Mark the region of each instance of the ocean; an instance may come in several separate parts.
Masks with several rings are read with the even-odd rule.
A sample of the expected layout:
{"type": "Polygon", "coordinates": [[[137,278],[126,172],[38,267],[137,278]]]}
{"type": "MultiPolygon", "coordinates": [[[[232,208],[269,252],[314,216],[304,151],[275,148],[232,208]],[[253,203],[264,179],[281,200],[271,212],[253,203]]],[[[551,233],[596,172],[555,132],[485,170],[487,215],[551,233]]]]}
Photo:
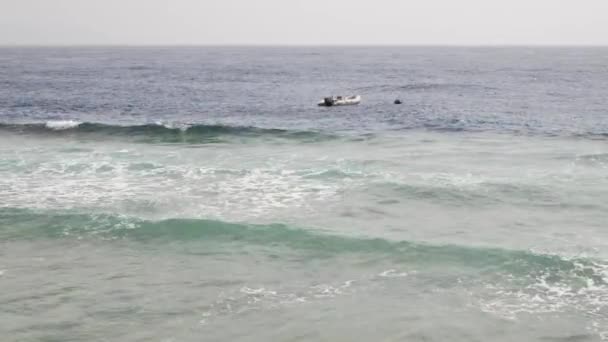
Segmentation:
{"type": "Polygon", "coordinates": [[[444,47],[0,47],[0,336],[6,341],[608,341],[608,48],[444,47]],[[323,96],[361,94],[359,106],[317,107],[323,96]]]}

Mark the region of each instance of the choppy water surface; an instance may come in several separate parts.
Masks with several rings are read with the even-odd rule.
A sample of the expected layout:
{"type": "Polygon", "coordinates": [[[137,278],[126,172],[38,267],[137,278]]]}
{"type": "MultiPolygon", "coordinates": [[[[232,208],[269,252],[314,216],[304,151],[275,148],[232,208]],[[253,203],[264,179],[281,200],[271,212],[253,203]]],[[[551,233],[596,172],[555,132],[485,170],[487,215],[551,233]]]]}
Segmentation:
{"type": "Polygon", "coordinates": [[[608,49],[322,48],[1,48],[0,53],[0,313],[0,332],[6,341],[120,340],[125,341],[476,341],[608,341],[608,59],[608,49]],[[362,94],[364,103],[355,107],[320,108],[315,105],[322,95],[362,94]],[[398,97],[404,105],[391,104],[398,97]]]}

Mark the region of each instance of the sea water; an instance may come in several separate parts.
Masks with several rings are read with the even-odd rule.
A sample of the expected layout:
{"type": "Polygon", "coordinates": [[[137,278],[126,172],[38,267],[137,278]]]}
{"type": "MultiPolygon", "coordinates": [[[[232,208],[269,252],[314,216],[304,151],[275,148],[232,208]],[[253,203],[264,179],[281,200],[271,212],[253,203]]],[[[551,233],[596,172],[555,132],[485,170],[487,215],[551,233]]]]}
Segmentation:
{"type": "Polygon", "coordinates": [[[0,48],[0,337],[5,341],[608,341],[608,48],[282,48],[94,47],[88,48],[0,48]],[[361,105],[329,108],[315,106],[324,96],[361,94],[361,105]]]}

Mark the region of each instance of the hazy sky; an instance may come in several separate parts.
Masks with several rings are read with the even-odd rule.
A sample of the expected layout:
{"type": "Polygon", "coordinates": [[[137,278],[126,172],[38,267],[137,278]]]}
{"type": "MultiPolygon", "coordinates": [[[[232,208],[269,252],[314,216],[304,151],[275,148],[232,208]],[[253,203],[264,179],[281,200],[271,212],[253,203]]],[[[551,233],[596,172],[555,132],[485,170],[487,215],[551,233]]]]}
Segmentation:
{"type": "Polygon", "coordinates": [[[45,45],[64,44],[291,44],[453,44],[462,45],[497,44],[563,44],[608,45],[608,0],[177,0],[0,0],[0,45],[23,44],[45,45]]]}

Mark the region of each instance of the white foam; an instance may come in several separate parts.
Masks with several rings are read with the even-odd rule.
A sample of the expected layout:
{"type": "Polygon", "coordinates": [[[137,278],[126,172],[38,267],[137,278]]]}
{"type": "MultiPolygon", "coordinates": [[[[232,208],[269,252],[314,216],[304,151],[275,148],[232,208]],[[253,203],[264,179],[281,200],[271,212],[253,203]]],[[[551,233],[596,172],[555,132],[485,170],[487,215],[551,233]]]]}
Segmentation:
{"type": "Polygon", "coordinates": [[[255,288],[254,288],[245,287],[241,288],[240,292],[251,295],[264,295],[269,296],[267,295],[273,296],[277,294],[277,292],[275,291],[266,290],[265,288],[259,288],[255,289],[255,288]]]}
{"type": "MultiPolygon", "coordinates": [[[[156,157],[152,168],[140,168],[141,164],[150,164],[150,152],[135,152],[129,155],[130,160],[115,152],[131,153],[131,149],[113,147],[108,151],[94,151],[88,154],[72,155],[68,158],[53,152],[26,156],[30,162],[21,167],[28,172],[15,172],[0,174],[0,196],[6,206],[46,209],[96,208],[116,213],[139,214],[138,207],[142,207],[146,213],[160,212],[168,217],[148,217],[154,219],[183,217],[188,218],[204,218],[237,221],[275,217],[277,212],[295,209],[305,211],[312,203],[334,197],[344,185],[339,183],[307,178],[279,165],[275,167],[241,169],[216,164],[203,167],[199,164],[180,157],[180,164],[164,162],[163,158],[174,158],[168,153],[156,157]],[[130,208],[125,209],[125,202],[130,208]]],[[[201,160],[208,160],[209,156],[203,153],[201,160]]],[[[224,161],[211,161],[219,164],[224,161]]]]}
{"type": "Polygon", "coordinates": [[[342,290],[343,286],[337,287],[332,286],[334,285],[326,284],[322,284],[314,286],[311,288],[312,292],[312,296],[316,298],[330,298],[343,294],[342,290]]]}
{"type": "Polygon", "coordinates": [[[380,277],[391,278],[403,277],[407,277],[409,274],[406,272],[399,272],[394,269],[390,269],[384,271],[377,275],[380,277]]]}
{"type": "Polygon", "coordinates": [[[161,126],[162,126],[169,129],[178,129],[182,131],[186,131],[187,129],[191,127],[191,126],[187,124],[171,122],[166,122],[158,121],[154,123],[156,124],[154,125],[161,126]]]}
{"type": "Polygon", "coordinates": [[[498,285],[494,284],[486,284],[485,288],[488,292],[479,301],[479,306],[482,311],[508,320],[518,320],[522,314],[531,314],[535,315],[576,312],[583,316],[588,317],[590,324],[587,329],[597,334],[602,341],[608,339],[608,332],[599,328],[608,326],[608,318],[603,314],[608,308],[608,287],[605,282],[605,273],[608,268],[605,264],[594,263],[588,264],[574,263],[575,269],[568,272],[561,281],[555,282],[555,273],[543,274],[532,279],[532,283],[524,287],[519,286],[506,277],[507,283],[498,285]],[[604,279],[597,281],[585,275],[589,270],[593,270],[593,274],[604,279]]]}
{"type": "Polygon", "coordinates": [[[3,276],[5,274],[5,270],[0,270],[0,276],[3,276]]]}
{"type": "Polygon", "coordinates": [[[47,121],[45,124],[46,127],[55,130],[63,130],[73,128],[78,126],[82,123],[77,121],[71,120],[61,120],[59,121],[47,121]]]}
{"type": "Polygon", "coordinates": [[[322,284],[312,285],[295,292],[273,290],[263,287],[254,287],[244,286],[239,289],[237,293],[231,296],[222,292],[214,303],[209,306],[207,310],[203,313],[199,323],[203,325],[210,323],[215,317],[232,315],[241,313],[285,306],[298,305],[312,301],[329,299],[341,295],[349,294],[353,292],[351,288],[356,280],[346,280],[338,285],[326,284],[322,284]]]}
{"type": "Polygon", "coordinates": [[[604,341],[608,341],[608,330],[606,327],[605,323],[603,323],[596,321],[592,321],[589,327],[588,326],[588,330],[597,334],[600,338],[600,340],[604,341]]]}
{"type": "Polygon", "coordinates": [[[344,288],[348,288],[352,286],[352,284],[356,281],[354,280],[348,280],[346,281],[345,281],[341,287],[344,288]]]}

